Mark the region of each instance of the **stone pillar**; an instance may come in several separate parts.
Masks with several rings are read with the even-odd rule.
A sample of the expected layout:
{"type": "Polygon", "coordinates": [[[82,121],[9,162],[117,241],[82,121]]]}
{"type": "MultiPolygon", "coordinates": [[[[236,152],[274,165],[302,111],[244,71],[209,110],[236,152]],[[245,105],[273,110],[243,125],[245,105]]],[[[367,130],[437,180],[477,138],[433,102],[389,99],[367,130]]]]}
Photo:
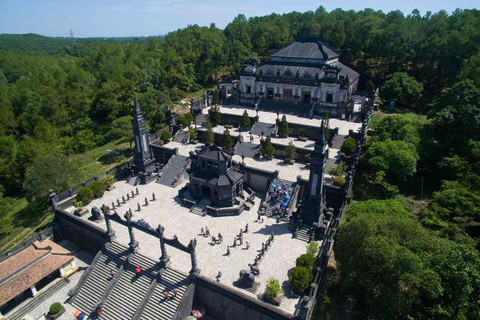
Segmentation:
{"type": "Polygon", "coordinates": [[[195,242],[192,240],[191,240],[188,246],[189,251],[191,256],[191,263],[192,267],[190,271],[190,274],[193,275],[197,275],[199,274],[201,270],[198,268],[197,264],[196,253],[196,249],[195,251],[196,246],[195,242]]]}
{"type": "Polygon", "coordinates": [[[164,236],[164,232],[165,228],[163,226],[159,225],[158,226],[156,230],[158,233],[160,241],[161,255],[160,259],[164,264],[166,267],[169,262],[170,258],[167,253],[166,248],[164,236]]]}
{"type": "Polygon", "coordinates": [[[104,216],[104,218],[106,225],[107,230],[106,232],[109,238],[109,241],[111,241],[115,239],[116,237],[115,232],[112,227],[111,224],[110,216],[109,211],[111,210],[107,207],[109,206],[102,205],[101,210],[104,216]]]}
{"type": "Polygon", "coordinates": [[[56,194],[51,188],[48,193],[48,195],[50,199],[52,206],[55,212],[56,208],[57,210],[58,204],[58,199],[56,194]]]}
{"type": "Polygon", "coordinates": [[[133,231],[133,227],[131,223],[132,213],[129,211],[127,211],[127,212],[124,216],[127,222],[127,224],[130,240],[129,247],[131,251],[135,253],[136,252],[138,251],[139,247],[138,241],[135,240],[134,232],[133,231]]]}
{"type": "Polygon", "coordinates": [[[38,293],[36,289],[35,285],[34,285],[30,287],[30,290],[33,297],[35,297],[39,294],[38,293]]]}

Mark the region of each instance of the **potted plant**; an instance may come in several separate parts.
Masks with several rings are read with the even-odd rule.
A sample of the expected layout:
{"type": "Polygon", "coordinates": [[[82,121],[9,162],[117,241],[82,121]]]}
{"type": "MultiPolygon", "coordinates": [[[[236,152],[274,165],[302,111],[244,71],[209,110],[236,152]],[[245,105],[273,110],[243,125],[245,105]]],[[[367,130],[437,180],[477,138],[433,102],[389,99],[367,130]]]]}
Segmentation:
{"type": "Polygon", "coordinates": [[[279,280],[272,277],[270,277],[267,283],[265,291],[263,295],[263,299],[267,302],[271,303],[277,306],[280,305],[281,299],[283,298],[283,294],[281,292],[281,288],[279,282],[279,280]]]}
{"type": "Polygon", "coordinates": [[[61,303],[57,302],[54,302],[50,307],[48,313],[48,318],[52,319],[56,319],[57,318],[65,312],[65,309],[61,303]]]}

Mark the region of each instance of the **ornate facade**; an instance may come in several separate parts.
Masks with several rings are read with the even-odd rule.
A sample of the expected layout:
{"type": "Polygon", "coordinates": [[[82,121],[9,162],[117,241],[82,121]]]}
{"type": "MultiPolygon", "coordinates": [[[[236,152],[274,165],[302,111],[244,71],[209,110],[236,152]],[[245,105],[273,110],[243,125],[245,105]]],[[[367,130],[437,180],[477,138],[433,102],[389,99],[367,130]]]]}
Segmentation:
{"type": "Polygon", "coordinates": [[[238,102],[243,105],[253,106],[264,100],[281,101],[304,105],[309,110],[313,105],[318,113],[327,111],[333,115],[338,116],[347,114],[351,105],[351,94],[356,91],[359,77],[358,73],[338,61],[339,55],[320,42],[311,40],[304,40],[292,43],[282,48],[271,55],[271,61],[257,66],[248,64],[244,65],[240,74],[237,88],[238,92],[238,102]]]}

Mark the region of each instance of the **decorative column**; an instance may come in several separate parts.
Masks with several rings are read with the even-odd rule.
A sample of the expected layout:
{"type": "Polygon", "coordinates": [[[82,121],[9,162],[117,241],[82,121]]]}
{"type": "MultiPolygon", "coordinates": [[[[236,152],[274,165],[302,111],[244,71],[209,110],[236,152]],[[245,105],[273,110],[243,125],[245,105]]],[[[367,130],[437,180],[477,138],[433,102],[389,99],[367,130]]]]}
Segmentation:
{"type": "Polygon", "coordinates": [[[169,262],[170,258],[167,253],[165,244],[164,233],[165,228],[163,226],[159,225],[158,226],[156,230],[158,233],[160,241],[161,254],[160,261],[162,261],[166,267],[169,262]]]}
{"type": "Polygon", "coordinates": [[[51,188],[48,193],[48,195],[50,199],[52,206],[53,209],[56,210],[58,206],[58,199],[56,194],[51,188]]]}
{"type": "Polygon", "coordinates": [[[188,246],[189,252],[190,250],[191,259],[191,263],[192,267],[190,271],[190,274],[195,276],[199,274],[201,270],[198,268],[197,264],[196,253],[196,249],[195,251],[196,246],[195,242],[192,240],[191,240],[188,246]]]}
{"type": "Polygon", "coordinates": [[[138,251],[139,247],[138,241],[136,241],[134,236],[133,227],[131,223],[132,213],[129,211],[127,211],[127,212],[124,216],[127,222],[128,232],[129,232],[130,240],[129,247],[131,251],[135,253],[136,252],[138,251]]]}
{"type": "Polygon", "coordinates": [[[104,205],[102,205],[101,210],[104,216],[104,220],[105,220],[107,230],[106,232],[109,238],[109,240],[110,242],[116,238],[115,232],[112,227],[111,224],[110,216],[109,212],[110,210],[108,206],[104,205]]]}
{"type": "Polygon", "coordinates": [[[38,294],[38,292],[35,286],[36,285],[34,285],[30,287],[30,290],[33,297],[36,297],[38,294]]]}

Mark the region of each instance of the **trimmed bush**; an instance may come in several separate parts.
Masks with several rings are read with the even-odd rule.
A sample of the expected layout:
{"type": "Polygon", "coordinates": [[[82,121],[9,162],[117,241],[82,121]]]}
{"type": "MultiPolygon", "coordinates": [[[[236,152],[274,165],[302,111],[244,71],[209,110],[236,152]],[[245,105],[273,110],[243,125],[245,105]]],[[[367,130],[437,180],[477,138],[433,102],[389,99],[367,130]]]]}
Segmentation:
{"type": "Polygon", "coordinates": [[[90,187],[95,197],[99,198],[102,197],[106,190],[106,187],[104,182],[102,181],[94,181],[93,183],[92,181],[91,187],[90,187]]]}
{"type": "Polygon", "coordinates": [[[49,313],[50,315],[54,315],[58,313],[62,310],[63,307],[62,307],[61,303],[57,302],[55,302],[50,306],[48,314],[49,313]]]}
{"type": "Polygon", "coordinates": [[[308,254],[303,254],[299,257],[296,260],[296,266],[299,267],[304,267],[308,269],[310,271],[312,271],[315,265],[315,256],[311,254],[307,253],[308,254]]]}
{"type": "Polygon", "coordinates": [[[163,131],[161,135],[160,140],[163,140],[161,141],[165,142],[169,140],[172,139],[172,136],[170,132],[168,131],[163,131]]]}
{"type": "Polygon", "coordinates": [[[94,198],[94,194],[91,188],[87,187],[80,187],[77,193],[76,199],[77,201],[81,201],[83,204],[87,204],[88,203],[94,198]]]}
{"type": "Polygon", "coordinates": [[[335,178],[334,176],[333,183],[334,185],[339,187],[343,187],[345,185],[346,181],[346,179],[344,177],[340,176],[336,176],[335,178]]]}
{"type": "Polygon", "coordinates": [[[340,151],[344,153],[347,156],[351,156],[355,150],[356,146],[356,141],[354,138],[350,137],[351,138],[347,138],[343,143],[340,149],[340,151]]]}
{"type": "Polygon", "coordinates": [[[318,253],[319,249],[318,243],[314,241],[310,241],[306,247],[307,251],[307,254],[310,254],[314,256],[318,253]]]}
{"type": "Polygon", "coordinates": [[[292,269],[291,274],[289,278],[289,280],[291,287],[294,292],[295,293],[301,296],[308,287],[313,278],[313,276],[307,268],[299,266],[292,269]]]}

